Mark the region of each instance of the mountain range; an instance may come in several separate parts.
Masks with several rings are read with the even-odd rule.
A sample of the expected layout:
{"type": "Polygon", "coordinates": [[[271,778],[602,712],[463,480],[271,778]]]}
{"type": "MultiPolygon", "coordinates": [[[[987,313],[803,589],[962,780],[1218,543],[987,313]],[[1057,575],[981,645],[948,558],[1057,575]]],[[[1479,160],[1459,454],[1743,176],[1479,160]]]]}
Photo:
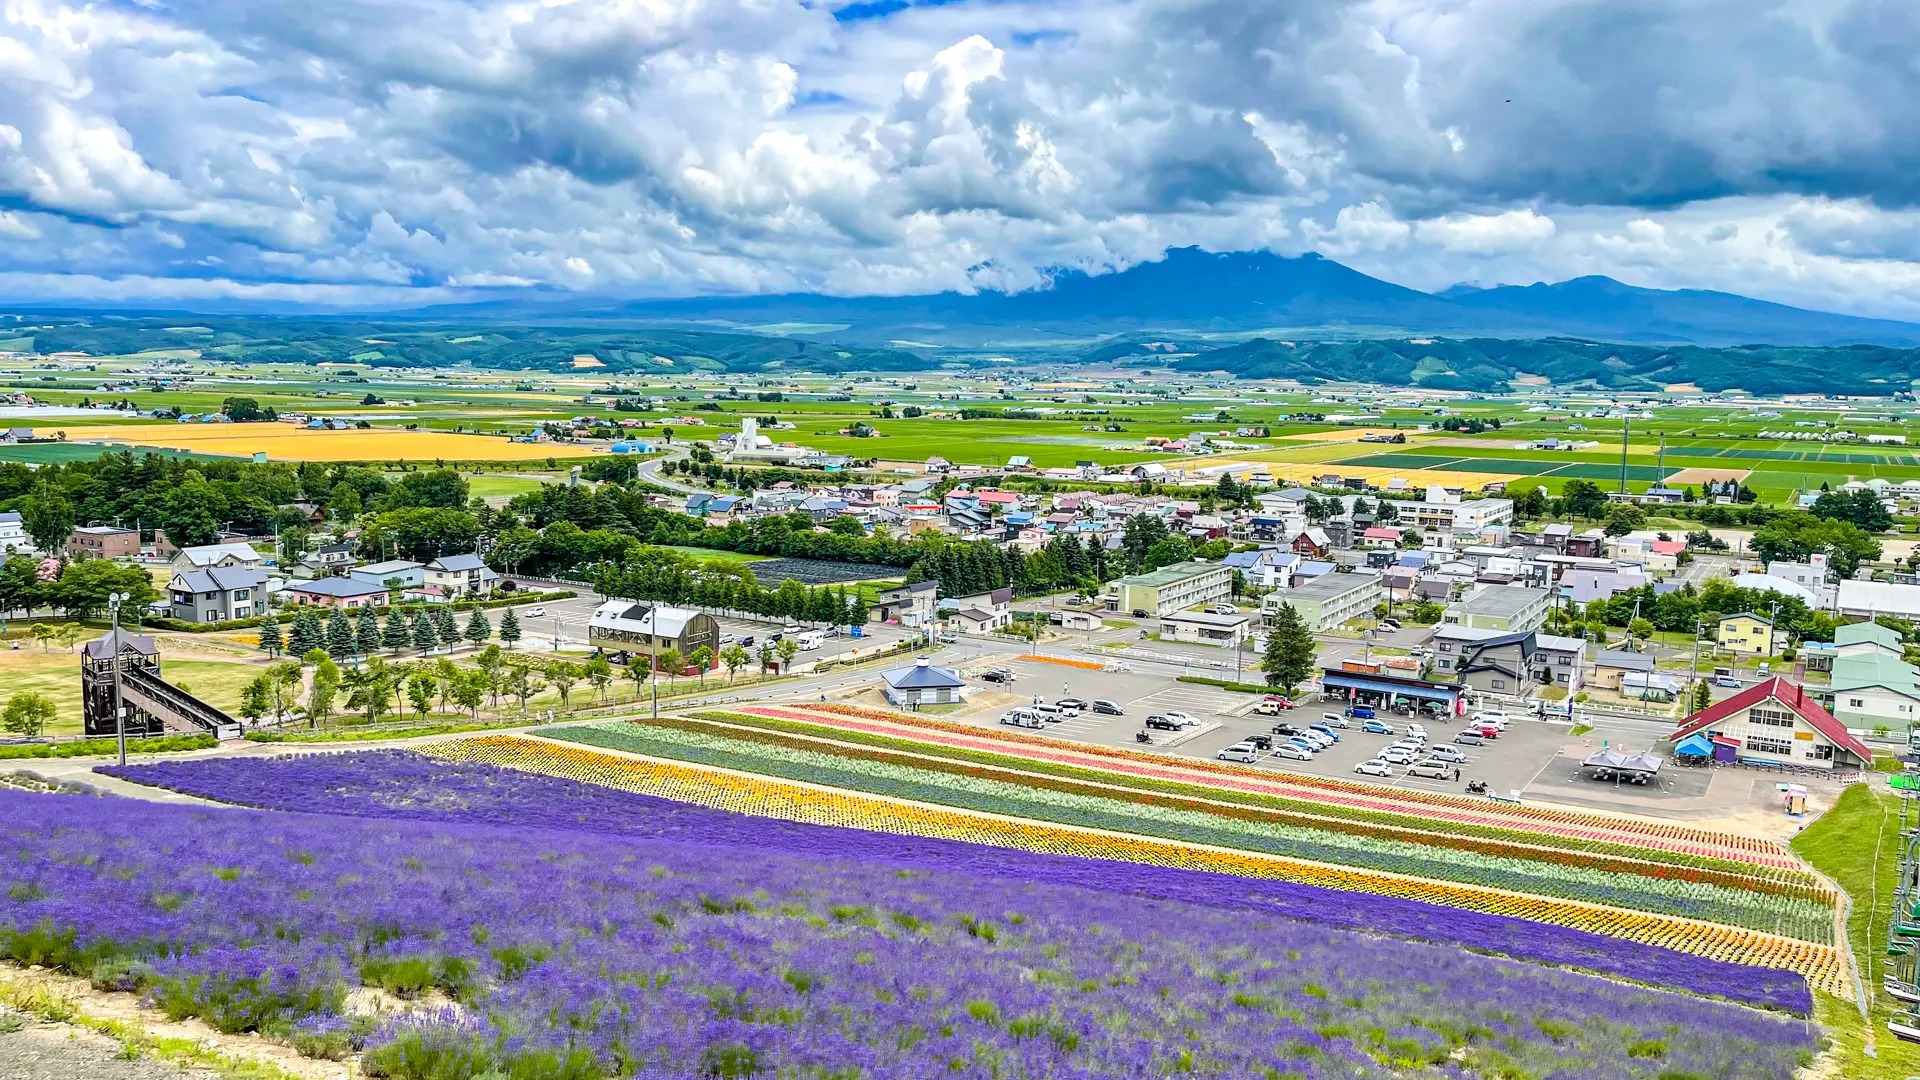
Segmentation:
{"type": "Polygon", "coordinates": [[[1462,286],[1430,294],[1372,277],[1320,255],[1284,256],[1266,252],[1212,253],[1186,247],[1115,273],[1059,270],[1046,288],[1021,292],[852,297],[790,294],[620,302],[598,297],[519,297],[422,309],[410,315],[442,319],[604,320],[732,329],[770,328],[861,344],[923,343],[951,347],[1044,345],[1054,340],[1149,330],[1187,330],[1213,335],[1269,335],[1361,338],[1432,334],[1519,338],[1561,335],[1624,343],[1684,345],[1920,345],[1920,324],[1816,311],[1721,292],[1638,288],[1604,277],[1583,277],[1557,283],[1485,288],[1462,286]]]}

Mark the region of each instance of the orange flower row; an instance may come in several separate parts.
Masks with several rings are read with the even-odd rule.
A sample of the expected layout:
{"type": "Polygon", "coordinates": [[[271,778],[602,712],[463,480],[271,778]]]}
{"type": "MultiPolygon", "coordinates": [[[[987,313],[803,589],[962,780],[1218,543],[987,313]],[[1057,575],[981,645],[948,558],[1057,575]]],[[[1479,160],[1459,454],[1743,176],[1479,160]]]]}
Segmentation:
{"type": "Polygon", "coordinates": [[[730,811],[838,827],[953,840],[1044,853],[1116,860],[1240,875],[1407,899],[1574,928],[1735,963],[1791,969],[1807,977],[1816,987],[1846,999],[1852,991],[1837,949],[1735,927],[1590,904],[1252,853],[1231,852],[1168,841],[1000,817],[720,771],[674,762],[656,761],[507,736],[488,736],[423,747],[422,752],[452,760],[471,761],[531,771],[730,811]]]}

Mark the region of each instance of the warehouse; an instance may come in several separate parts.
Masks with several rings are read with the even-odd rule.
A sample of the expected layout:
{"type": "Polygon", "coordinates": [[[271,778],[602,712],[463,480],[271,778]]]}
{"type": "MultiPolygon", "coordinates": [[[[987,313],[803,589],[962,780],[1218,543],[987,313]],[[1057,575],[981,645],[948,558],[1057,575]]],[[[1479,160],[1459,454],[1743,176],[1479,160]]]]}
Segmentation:
{"type": "Polygon", "coordinates": [[[693,610],[668,607],[647,602],[611,600],[596,608],[589,622],[589,644],[623,663],[636,656],[656,657],[671,650],[677,650],[683,658],[691,658],[695,651],[705,648],[717,656],[720,632],[717,622],[712,616],[693,610]]]}

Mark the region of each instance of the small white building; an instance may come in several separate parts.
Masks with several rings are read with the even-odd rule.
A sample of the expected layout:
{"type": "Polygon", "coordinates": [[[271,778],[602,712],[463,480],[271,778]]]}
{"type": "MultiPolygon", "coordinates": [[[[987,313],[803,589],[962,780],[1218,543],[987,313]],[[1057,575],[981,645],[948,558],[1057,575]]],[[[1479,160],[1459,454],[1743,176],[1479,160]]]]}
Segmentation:
{"type": "Polygon", "coordinates": [[[1188,611],[1182,610],[1161,615],[1159,621],[1162,640],[1185,642],[1226,647],[1236,646],[1247,638],[1250,620],[1245,614],[1227,615],[1201,611],[1188,611]]]}
{"type": "Polygon", "coordinates": [[[913,665],[889,670],[881,673],[886,696],[890,704],[911,708],[923,705],[963,703],[969,686],[953,670],[933,666],[928,657],[919,657],[913,665]]]}

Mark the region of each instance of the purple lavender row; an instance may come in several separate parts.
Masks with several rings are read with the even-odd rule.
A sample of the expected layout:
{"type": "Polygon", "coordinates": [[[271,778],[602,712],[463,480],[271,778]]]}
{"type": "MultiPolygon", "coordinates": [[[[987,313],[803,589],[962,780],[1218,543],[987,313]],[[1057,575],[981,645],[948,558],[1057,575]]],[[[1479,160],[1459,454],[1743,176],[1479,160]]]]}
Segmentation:
{"type": "Polygon", "coordinates": [[[253,760],[214,759],[101,769],[122,778],[232,804],[366,817],[408,817],[450,822],[512,823],[516,827],[592,831],[630,837],[943,868],[975,877],[1041,882],[1281,916],[1324,926],[1451,944],[1476,951],[1589,971],[1652,985],[1809,1015],[1812,994],[1804,978],[1789,970],[1739,965],[1567,928],[1394,898],[1234,876],[1105,860],[1036,854],[973,844],[843,829],[738,814],[557,778],[475,764],[446,762],[398,750],[253,760]]]}
{"type": "MultiPolygon", "coordinates": [[[[574,1078],[750,1076],[1086,1080],[1124,1075],[1297,1076],[1311,1080],[1547,1075],[1564,1080],[1650,1080],[1663,1075],[1785,1080],[1813,1046],[1810,1025],[1752,1010],[1437,946],[1337,931],[1251,912],[1055,884],[957,874],[940,859],[877,862],[711,843],[712,828],[681,828],[673,841],[584,829],[270,812],[0,792],[0,935],[13,956],[90,971],[98,983],[131,987],[176,1016],[201,1015],[222,1031],[268,1031],[314,1048],[335,1037],[362,1051],[367,1072],[401,1079],[489,1074],[574,1078]],[[362,984],[450,1006],[368,1022],[346,1015],[347,991],[362,984]]],[[[464,769],[410,773],[445,783],[410,794],[442,814],[499,813],[499,803],[461,804],[498,783],[464,769]]],[[[345,764],[395,794],[384,757],[345,764]]],[[[266,769],[295,797],[300,770],[266,769]]],[[[648,804],[614,800],[605,812],[645,811],[648,804]]]]}

